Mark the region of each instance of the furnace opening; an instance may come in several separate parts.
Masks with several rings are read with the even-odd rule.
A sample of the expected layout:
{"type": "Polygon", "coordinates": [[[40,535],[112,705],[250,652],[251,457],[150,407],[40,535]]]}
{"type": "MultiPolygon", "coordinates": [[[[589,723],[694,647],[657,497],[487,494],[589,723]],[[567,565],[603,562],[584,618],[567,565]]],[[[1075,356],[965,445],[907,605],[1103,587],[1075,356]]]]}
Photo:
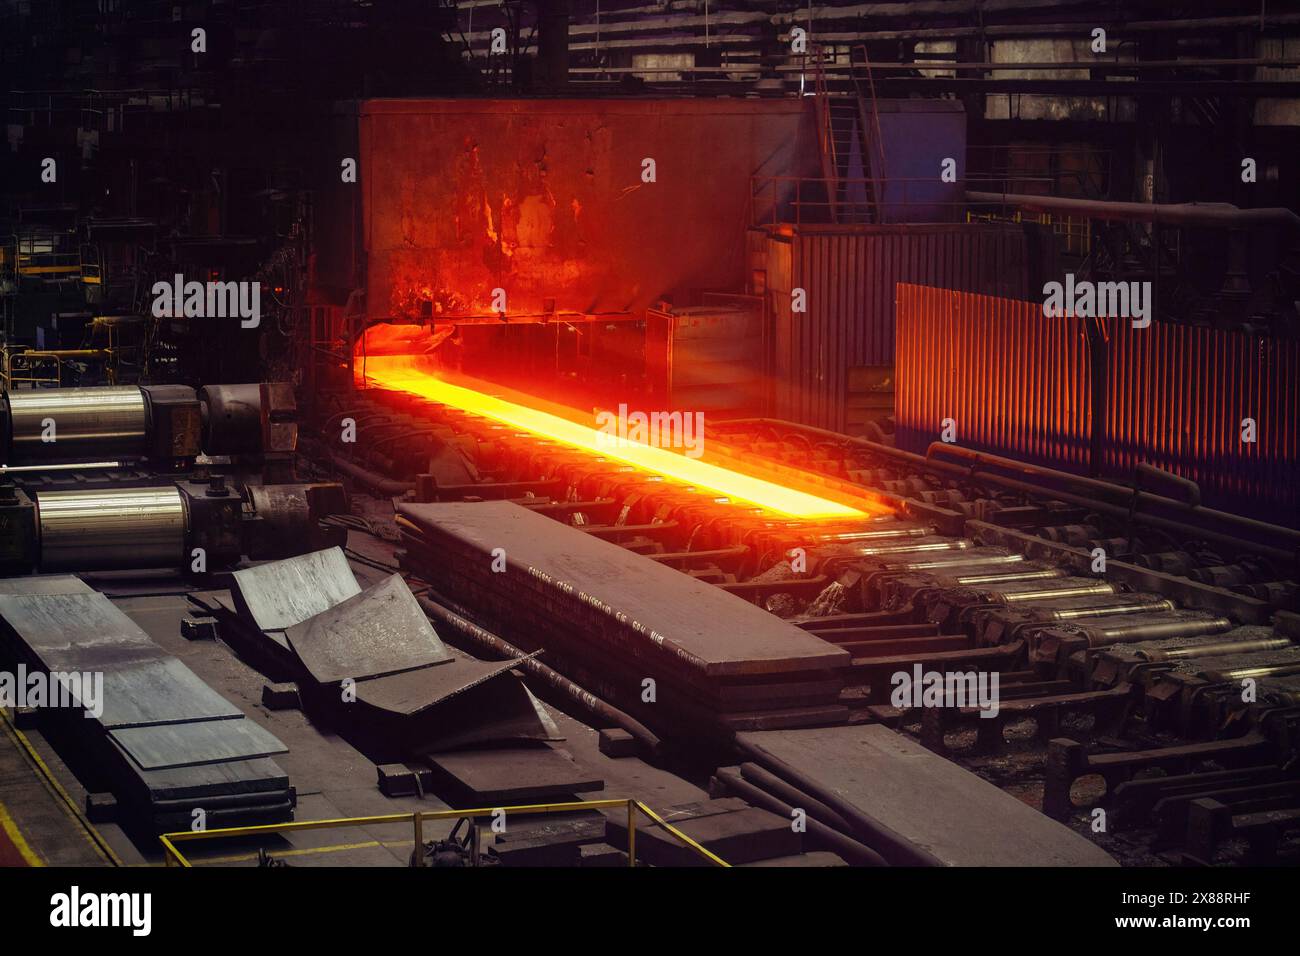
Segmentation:
{"type": "Polygon", "coordinates": [[[354,357],[357,384],[408,393],[458,409],[652,473],[694,489],[710,492],[787,517],[816,520],[855,520],[883,512],[865,502],[851,503],[791,486],[804,483],[797,477],[779,482],[707,460],[701,433],[689,440],[698,444],[683,451],[638,437],[640,433],[663,438],[660,429],[641,429],[642,418],[627,424],[628,416],[640,414],[648,425],[667,418],[673,437],[679,439],[694,428],[693,420],[671,412],[628,411],[627,401],[611,407],[595,407],[588,413],[523,392],[464,376],[439,349],[456,333],[452,328],[382,325],[371,326],[359,342],[354,357]],[[689,454],[698,447],[699,456],[689,454]]]}

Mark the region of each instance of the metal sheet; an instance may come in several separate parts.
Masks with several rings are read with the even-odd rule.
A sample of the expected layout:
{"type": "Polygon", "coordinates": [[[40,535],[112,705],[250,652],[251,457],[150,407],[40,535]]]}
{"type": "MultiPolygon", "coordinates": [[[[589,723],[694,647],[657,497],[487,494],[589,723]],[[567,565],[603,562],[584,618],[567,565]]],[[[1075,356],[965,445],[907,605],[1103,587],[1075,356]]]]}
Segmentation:
{"type": "Polygon", "coordinates": [[[30,575],[25,577],[0,579],[0,594],[41,594],[94,593],[92,588],[74,574],[50,574],[48,575],[30,575]]]}
{"type": "MultiPolygon", "coordinates": [[[[870,101],[862,101],[863,115],[873,119],[877,128],[869,133],[872,141],[879,135],[880,145],[866,150],[871,178],[883,183],[878,214],[883,221],[917,223],[950,221],[960,215],[964,198],[964,182],[955,181],[950,183],[937,176],[918,177],[919,171],[939,169],[950,156],[965,163],[967,119],[961,101],[946,99],[877,99],[873,96],[870,101]]],[[[855,136],[854,146],[861,140],[855,136]]]]}
{"type": "Polygon", "coordinates": [[[954,421],[957,444],[982,449],[1002,449],[1020,459],[1060,468],[1086,469],[1090,448],[1092,419],[1088,395],[1091,384],[1088,348],[1079,318],[1045,318],[1040,304],[905,284],[898,287],[897,440],[899,447],[920,452],[939,439],[946,419],[954,421]]]}
{"type": "Polygon", "coordinates": [[[429,718],[420,721],[414,732],[410,753],[425,754],[507,743],[558,741],[565,739],[546,709],[520,679],[490,679],[447,706],[441,706],[429,712],[429,718]]]}
{"type": "Polygon", "coordinates": [[[1023,297],[1027,291],[1029,244],[1021,228],[986,225],[870,226],[833,229],[802,226],[791,238],[771,237],[774,254],[781,245],[791,246],[790,288],[777,288],[780,272],[769,269],[768,279],[776,312],[776,417],[841,431],[845,428],[850,368],[895,364],[895,286],[901,282],[1023,297]],[[791,312],[791,290],[798,287],[806,292],[806,313],[791,312]]]}
{"type": "Polygon", "coordinates": [[[285,630],[361,592],[342,549],[336,547],[233,572],[232,598],[240,613],[262,631],[285,630]]]}
{"type": "Polygon", "coordinates": [[[1116,861],[1085,838],[967,770],[880,725],[743,733],[740,740],[782,761],[828,789],[905,840],[924,849],[950,866],[1114,866],[1116,861]]]}
{"type": "Polygon", "coordinates": [[[132,767],[149,801],[171,801],[203,798],[215,795],[264,794],[289,790],[289,777],[276,762],[268,758],[256,758],[188,767],[148,770],[140,770],[120,746],[112,741],[112,746],[122,762],[132,767]]]}
{"type": "Polygon", "coordinates": [[[184,767],[263,757],[287,752],[287,748],[280,740],[251,720],[245,718],[237,720],[220,720],[195,723],[123,728],[110,731],[110,735],[142,770],[151,770],[184,767]]]}
{"type": "Polygon", "coordinates": [[[1140,460],[1198,482],[1206,505],[1300,527],[1300,340],[1262,337],[1237,331],[1154,323],[1147,329],[1134,329],[1129,322],[1108,322],[1109,345],[1103,473],[1128,478],[1140,460]],[[1242,420],[1250,417],[1258,424],[1255,443],[1242,442],[1242,420]]]}
{"type": "MultiPolygon", "coordinates": [[[[736,235],[751,213],[751,174],[813,175],[817,154],[809,104],[793,99],[728,98],[490,99],[381,99],[362,102],[358,126],[361,168],[386,170],[360,184],[370,318],[418,313],[419,301],[440,300],[444,315],[491,312],[492,290],[503,283],[494,257],[512,249],[509,303],[511,314],[571,310],[584,312],[641,311],[675,290],[733,288],[742,279],[743,251],[736,235]],[[655,157],[659,174],[655,188],[629,189],[644,157],[655,157]],[[453,210],[459,225],[452,229],[416,214],[423,209],[453,210]],[[535,163],[545,155],[544,177],[535,163]]],[[[325,232],[347,231],[347,218],[325,232]]]]}
{"type": "Polygon", "coordinates": [[[726,412],[734,417],[744,413],[762,413],[765,383],[765,340],[761,299],[747,300],[734,296],[712,296],[704,306],[667,310],[651,309],[646,312],[647,337],[646,346],[647,373],[657,388],[662,381],[665,390],[655,393],[655,401],[662,401],[664,408],[703,412],[710,415],[726,412]]]}
{"type": "Polygon", "coordinates": [[[481,805],[504,804],[556,798],[578,793],[604,789],[604,780],[580,767],[567,753],[546,746],[458,751],[426,757],[429,765],[463,788],[481,805]]]}
{"type": "Polygon", "coordinates": [[[243,718],[242,711],[221,696],[176,658],[168,658],[104,672],[103,697],[104,709],[99,721],[107,728],[116,728],[243,718]]]}
{"type": "MultiPolygon", "coordinates": [[[[102,710],[91,724],[72,708],[51,711],[50,716],[85,745],[87,759],[102,771],[128,817],[173,830],[177,813],[187,819],[190,807],[176,807],[174,800],[202,800],[210,809],[219,803],[223,821],[234,823],[291,817],[293,794],[284,771],[264,756],[285,751],[283,745],[151,640],[146,633],[104,595],[87,589],[67,593],[63,589],[85,585],[72,576],[52,576],[38,581],[36,593],[6,594],[0,589],[0,643],[9,643],[19,656],[49,671],[103,673],[102,710]]],[[[63,681],[75,698],[79,690],[75,682],[63,681]]]]}
{"type": "Polygon", "coordinates": [[[48,670],[102,670],[161,659],[167,656],[134,621],[98,592],[85,594],[0,595],[0,615],[6,626],[48,670]]]}
{"type": "Polygon", "coordinates": [[[332,683],[348,678],[357,680],[421,668],[450,661],[452,656],[440,639],[402,577],[396,574],[287,630],[286,636],[291,647],[315,680],[321,683],[332,683]]]}
{"type": "Polygon", "coordinates": [[[485,662],[461,657],[443,666],[430,667],[358,681],[355,688],[358,701],[400,716],[410,716],[428,709],[508,672],[520,664],[522,659],[499,662],[485,662]]]}

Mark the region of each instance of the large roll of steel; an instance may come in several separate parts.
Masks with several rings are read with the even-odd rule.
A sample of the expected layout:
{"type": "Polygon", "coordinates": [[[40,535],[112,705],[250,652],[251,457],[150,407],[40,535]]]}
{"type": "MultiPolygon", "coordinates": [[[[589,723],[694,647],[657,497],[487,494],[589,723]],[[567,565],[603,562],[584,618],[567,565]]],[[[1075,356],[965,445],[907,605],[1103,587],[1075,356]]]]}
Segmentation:
{"type": "Polygon", "coordinates": [[[180,568],[185,558],[187,519],[186,507],[180,491],[174,486],[143,488],[42,492],[37,495],[40,544],[40,570],[159,568],[180,568]]]}
{"type": "Polygon", "coordinates": [[[147,447],[148,409],[143,391],[137,386],[111,386],[90,388],[39,389],[7,392],[10,423],[9,465],[20,465],[60,461],[109,459],[143,454],[147,447]]]}

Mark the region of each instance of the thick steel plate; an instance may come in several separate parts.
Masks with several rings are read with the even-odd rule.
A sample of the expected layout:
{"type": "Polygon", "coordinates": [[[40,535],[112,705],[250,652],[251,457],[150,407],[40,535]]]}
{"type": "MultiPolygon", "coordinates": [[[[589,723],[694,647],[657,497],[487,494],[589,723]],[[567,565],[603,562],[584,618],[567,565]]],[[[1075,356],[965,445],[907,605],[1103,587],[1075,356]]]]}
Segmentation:
{"type": "Polygon", "coordinates": [[[148,770],[174,768],[264,757],[287,752],[287,748],[280,740],[251,720],[239,719],[115,729],[110,735],[141,769],[148,770]]]}
{"type": "Polygon", "coordinates": [[[401,576],[395,575],[287,630],[286,636],[293,650],[313,677],[320,683],[332,683],[348,678],[356,680],[396,673],[448,662],[452,657],[401,576]]]}
{"type": "Polygon", "coordinates": [[[336,547],[234,572],[232,593],[236,607],[261,631],[283,630],[304,621],[361,591],[342,550],[336,547]]]}

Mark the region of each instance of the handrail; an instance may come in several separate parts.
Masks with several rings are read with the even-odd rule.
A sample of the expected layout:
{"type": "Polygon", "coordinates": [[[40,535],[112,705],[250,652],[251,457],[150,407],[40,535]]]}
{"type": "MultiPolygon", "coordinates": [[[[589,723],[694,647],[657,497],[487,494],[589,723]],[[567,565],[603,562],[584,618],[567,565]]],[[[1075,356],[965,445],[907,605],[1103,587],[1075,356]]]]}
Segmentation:
{"type": "Polygon", "coordinates": [[[514,813],[524,814],[627,808],[628,867],[636,866],[636,816],[639,811],[701,857],[718,867],[731,868],[728,863],[670,824],[644,803],[633,798],[613,799],[463,810],[419,811],[408,813],[259,825],[171,833],[160,835],[166,867],[193,868],[193,864],[181,853],[176,844],[185,841],[359,826],[371,826],[407,822],[412,823],[414,836],[413,860],[422,861],[423,823],[427,820],[474,818],[514,813]]]}
{"type": "MultiPolygon", "coordinates": [[[[891,213],[894,221],[908,221],[914,224],[960,222],[973,207],[991,206],[1001,208],[1002,202],[973,203],[968,194],[970,186],[1007,182],[1002,178],[968,177],[950,185],[957,199],[938,199],[926,194],[935,189],[939,181],[936,177],[836,177],[756,175],[751,177],[749,208],[750,224],[754,226],[773,226],[792,219],[794,224],[841,224],[831,215],[832,205],[829,195],[836,185],[859,186],[869,195],[889,195],[885,208],[891,213]],[[911,218],[911,213],[918,209],[924,211],[945,210],[948,214],[945,219],[911,218]],[[805,217],[804,210],[810,211],[815,218],[805,217]],[[783,196],[783,190],[792,191],[792,196],[783,196]],[[815,198],[805,198],[809,193],[815,198]]],[[[853,200],[834,204],[841,210],[871,212],[871,201],[853,200]]],[[[1025,177],[1018,182],[1040,184],[1050,180],[1025,177]]]]}

